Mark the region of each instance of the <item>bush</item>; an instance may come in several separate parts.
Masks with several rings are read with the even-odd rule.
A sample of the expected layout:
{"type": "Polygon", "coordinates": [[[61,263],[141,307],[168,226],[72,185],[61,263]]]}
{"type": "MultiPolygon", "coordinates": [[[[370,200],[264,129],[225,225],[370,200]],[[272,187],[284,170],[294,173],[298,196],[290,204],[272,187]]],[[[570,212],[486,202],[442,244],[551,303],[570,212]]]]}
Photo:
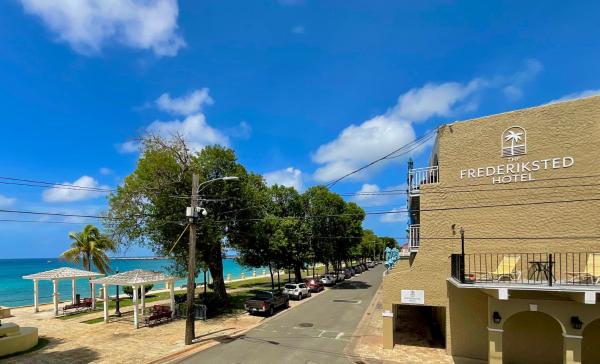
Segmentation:
{"type": "MultiPolygon", "coordinates": [[[[130,286],[123,286],[123,292],[129,296],[129,297],[133,297],[133,288],[130,286]]],[[[144,286],[145,287],[145,291],[146,295],[153,287],[153,284],[149,284],[144,286]]],[[[141,297],[141,288],[142,287],[138,288],[138,297],[141,297]]]]}
{"type": "Polygon", "coordinates": [[[175,299],[175,303],[179,304],[180,303],[185,303],[187,299],[187,294],[185,293],[178,293],[180,294],[175,294],[174,301],[175,299]]]}
{"type": "Polygon", "coordinates": [[[216,316],[221,313],[227,312],[230,307],[223,301],[218,299],[216,295],[212,292],[207,292],[206,298],[202,292],[199,296],[199,300],[196,302],[203,304],[207,306],[207,317],[210,318],[216,316]]]}

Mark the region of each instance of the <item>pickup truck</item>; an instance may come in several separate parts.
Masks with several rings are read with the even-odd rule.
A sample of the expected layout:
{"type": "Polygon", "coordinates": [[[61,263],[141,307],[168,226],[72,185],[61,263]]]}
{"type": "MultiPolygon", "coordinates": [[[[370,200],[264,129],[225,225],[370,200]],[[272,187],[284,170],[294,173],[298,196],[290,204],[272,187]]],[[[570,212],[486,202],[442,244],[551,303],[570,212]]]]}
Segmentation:
{"type": "Polygon", "coordinates": [[[281,291],[258,291],[254,297],[250,299],[245,302],[245,310],[251,314],[261,313],[266,314],[270,316],[274,314],[275,310],[281,307],[289,307],[289,297],[281,291]]]}

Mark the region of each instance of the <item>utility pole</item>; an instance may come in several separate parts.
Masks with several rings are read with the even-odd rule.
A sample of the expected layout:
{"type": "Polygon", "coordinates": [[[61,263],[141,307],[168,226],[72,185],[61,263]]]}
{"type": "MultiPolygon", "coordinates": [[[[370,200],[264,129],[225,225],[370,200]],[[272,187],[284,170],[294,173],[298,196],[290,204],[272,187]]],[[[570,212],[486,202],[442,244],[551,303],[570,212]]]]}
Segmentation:
{"type": "Polygon", "coordinates": [[[192,180],[191,209],[191,215],[189,218],[189,246],[188,269],[187,292],[187,312],[185,338],[185,345],[191,345],[195,337],[195,308],[194,304],[195,288],[195,271],[196,243],[197,217],[198,219],[197,210],[198,198],[199,176],[193,173],[192,180]]]}

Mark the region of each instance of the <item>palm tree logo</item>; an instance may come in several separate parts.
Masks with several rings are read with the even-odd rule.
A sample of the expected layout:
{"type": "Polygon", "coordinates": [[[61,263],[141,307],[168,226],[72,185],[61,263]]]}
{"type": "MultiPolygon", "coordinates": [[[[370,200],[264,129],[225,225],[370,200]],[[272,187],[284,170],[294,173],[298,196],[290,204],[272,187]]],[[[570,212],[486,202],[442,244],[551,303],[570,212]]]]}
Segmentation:
{"type": "Polygon", "coordinates": [[[511,127],[506,130],[503,134],[502,145],[502,156],[508,157],[511,156],[521,155],[526,153],[526,134],[524,129],[520,127],[511,127]]]}

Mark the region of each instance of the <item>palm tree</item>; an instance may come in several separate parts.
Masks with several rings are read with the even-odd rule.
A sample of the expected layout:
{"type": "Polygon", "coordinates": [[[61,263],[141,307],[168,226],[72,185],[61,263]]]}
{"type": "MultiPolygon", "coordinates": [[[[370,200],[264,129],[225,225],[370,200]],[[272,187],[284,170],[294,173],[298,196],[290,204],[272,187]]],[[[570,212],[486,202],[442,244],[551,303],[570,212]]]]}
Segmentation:
{"type": "Polygon", "coordinates": [[[506,141],[511,141],[511,154],[514,154],[514,151],[515,143],[519,143],[517,142],[521,141],[523,133],[521,132],[514,132],[511,129],[505,137],[506,141]]]}
{"type": "MultiPolygon", "coordinates": [[[[110,260],[106,253],[109,251],[116,251],[116,245],[110,238],[102,234],[98,228],[89,224],[80,232],[70,232],[69,237],[72,241],[71,248],[61,254],[61,257],[76,264],[82,264],[85,270],[91,271],[92,264],[97,268],[99,272],[105,274],[112,271],[109,265],[110,260]]],[[[90,292],[92,290],[90,282],[90,292]]]]}

